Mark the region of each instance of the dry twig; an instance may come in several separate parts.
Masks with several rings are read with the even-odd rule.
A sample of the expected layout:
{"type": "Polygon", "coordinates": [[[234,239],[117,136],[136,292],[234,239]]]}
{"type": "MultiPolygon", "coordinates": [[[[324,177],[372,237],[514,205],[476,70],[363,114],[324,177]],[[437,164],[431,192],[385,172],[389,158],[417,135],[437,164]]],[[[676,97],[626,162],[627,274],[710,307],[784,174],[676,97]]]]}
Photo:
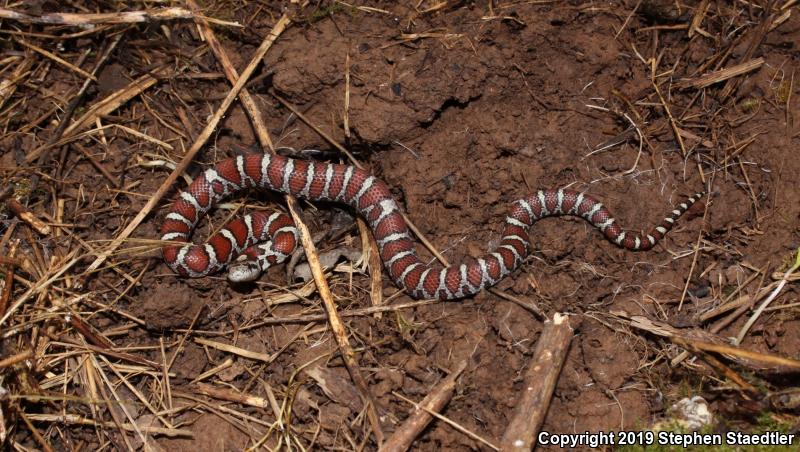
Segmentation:
{"type": "Polygon", "coordinates": [[[407,450],[419,434],[434,418],[428,413],[441,411],[454,395],[456,380],[466,368],[467,364],[466,359],[453,371],[433,388],[423,400],[415,405],[408,417],[383,444],[380,449],[381,452],[399,452],[407,450]]]}
{"type": "MultiPolygon", "coordinates": [[[[27,23],[54,25],[62,25],[81,26],[103,24],[139,23],[191,19],[197,17],[198,15],[184,8],[172,7],[146,10],[108,13],[87,14],[65,13],[50,13],[38,15],[28,14],[6,8],[0,8],[0,18],[27,23]]],[[[210,22],[220,25],[239,27],[238,23],[200,16],[210,22]]]]}
{"type": "Polygon", "coordinates": [[[501,440],[501,450],[506,451],[530,451],[536,443],[536,438],[549,407],[551,398],[563,366],[573,335],[573,330],[568,321],[568,316],[556,313],[551,320],[545,321],[543,331],[537,343],[532,360],[525,374],[524,392],[520,395],[513,414],[501,440]]]}

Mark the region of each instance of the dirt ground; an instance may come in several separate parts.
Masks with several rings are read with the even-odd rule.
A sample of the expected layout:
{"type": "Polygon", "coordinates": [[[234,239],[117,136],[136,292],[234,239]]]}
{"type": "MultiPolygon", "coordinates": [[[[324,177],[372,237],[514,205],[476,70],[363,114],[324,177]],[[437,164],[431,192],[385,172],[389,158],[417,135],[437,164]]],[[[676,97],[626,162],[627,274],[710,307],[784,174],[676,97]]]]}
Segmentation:
{"type": "MultiPolygon", "coordinates": [[[[538,1],[470,2],[232,2],[209,0],[199,6],[239,74],[283,17],[291,19],[245,84],[278,152],[302,158],[347,162],[336,143],[387,184],[421,234],[452,264],[496,246],[509,203],[541,187],[568,187],[598,196],[627,230],[648,230],[689,194],[710,191],[652,251],[634,253],[617,248],[586,222],[573,218],[545,219],[532,228],[533,255],[496,289],[461,301],[413,303],[383,272],[377,290],[363,264],[343,259],[327,279],[373,406],[365,407],[363,389],[349,373],[313,282],[287,281],[287,266],[272,267],[257,283],[231,286],[222,275],[192,280],[176,277],[160,258],[158,232],[168,207],[190,178],[226,157],[264,151],[239,95],[209,136],[203,132],[232,88],[202,29],[190,18],[148,17],[144,23],[85,23],[90,13],[132,11],[115,2],[26,2],[8,7],[27,15],[0,21],[0,172],[3,181],[2,252],[0,441],[11,450],[86,450],[131,449],[185,451],[264,449],[377,450],[379,434],[389,438],[434,386],[465,363],[443,415],[414,436],[412,450],[490,450],[499,443],[526,386],[524,378],[547,318],[566,312],[575,330],[541,430],[556,433],[644,430],[676,420],[672,406],[684,397],[703,396],[714,418],[709,431],[800,430],[797,361],[800,357],[800,301],[797,275],[787,275],[800,245],[800,73],[800,12],[797,2],[643,1],[577,2],[538,1]],[[199,140],[203,146],[163,196],[158,192],[175,167],[199,140]],[[53,12],[76,13],[83,25],[35,22],[53,12]],[[50,232],[37,230],[19,209],[50,225],[50,232]],[[735,350],[716,350],[741,334],[735,350]]],[[[300,202],[321,254],[363,247],[354,212],[340,205],[300,202]]],[[[193,235],[199,242],[240,211],[286,209],[282,196],[251,191],[212,213],[193,235]]],[[[192,2],[141,2],[134,6],[191,7],[192,2]]]]}

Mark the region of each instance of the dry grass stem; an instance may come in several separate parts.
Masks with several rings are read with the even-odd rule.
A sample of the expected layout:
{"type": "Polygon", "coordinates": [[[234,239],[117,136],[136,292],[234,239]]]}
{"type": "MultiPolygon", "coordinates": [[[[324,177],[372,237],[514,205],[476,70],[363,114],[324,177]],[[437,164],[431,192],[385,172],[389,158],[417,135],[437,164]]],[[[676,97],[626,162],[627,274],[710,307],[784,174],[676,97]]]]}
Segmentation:
{"type": "MultiPolygon", "coordinates": [[[[361,239],[361,247],[365,256],[367,256],[366,261],[369,269],[370,281],[370,299],[373,306],[379,306],[383,304],[382,278],[383,264],[377,243],[368,226],[364,220],[359,217],[357,222],[361,239]]],[[[380,319],[382,314],[375,312],[375,318],[380,319]]]]}
{"type": "MultiPolygon", "coordinates": [[[[109,13],[86,14],[64,13],[54,13],[34,15],[24,13],[5,8],[0,8],[0,18],[28,23],[55,25],[83,26],[92,25],[138,23],[192,19],[197,15],[186,9],[174,7],[146,10],[109,13]]],[[[220,25],[226,26],[241,27],[238,23],[203,17],[208,21],[220,25]]]]}
{"type": "Polygon", "coordinates": [[[16,42],[58,63],[85,78],[91,79],[91,80],[96,82],[97,80],[95,76],[66,61],[58,56],[38,46],[20,39],[16,42]]]}
{"type": "Polygon", "coordinates": [[[117,428],[130,432],[139,431],[145,433],[170,437],[185,437],[190,438],[195,435],[191,430],[178,428],[171,429],[155,427],[143,426],[127,423],[102,422],[80,416],[79,414],[28,414],[29,419],[34,421],[47,423],[79,425],[112,429],[117,428]]]}
{"type": "Polygon", "coordinates": [[[788,281],[790,276],[800,268],[800,248],[798,248],[797,253],[796,260],[793,266],[788,269],[776,286],[748,320],[738,334],[734,343],[736,345],[740,344],[749,330],[769,305],[781,292],[788,281]]]}
{"type": "Polygon", "coordinates": [[[334,303],[332,294],[326,280],[310,233],[297,212],[298,208],[294,199],[287,196],[287,205],[291,214],[300,233],[301,242],[305,252],[319,293],[325,307],[329,322],[346,367],[363,400],[376,442],[381,445],[384,438],[376,410],[376,406],[368,387],[365,379],[361,373],[355,354],[349,342],[348,336],[334,303]]]}
{"type": "MultiPolygon", "coordinates": [[[[404,303],[398,303],[390,305],[373,306],[365,308],[355,309],[351,311],[345,311],[338,313],[342,317],[354,317],[372,315],[388,312],[393,312],[405,309],[411,309],[432,304],[441,303],[437,300],[421,300],[404,303]]],[[[325,314],[310,314],[306,315],[301,315],[269,318],[250,324],[240,327],[235,331],[245,331],[269,325],[296,324],[303,324],[321,322],[326,321],[329,317],[325,314]]],[[[223,336],[233,334],[235,330],[230,330],[219,332],[215,331],[189,330],[180,330],[179,328],[178,332],[193,332],[199,334],[203,334],[217,336],[223,336]]],[[[305,287],[310,287],[309,295],[316,291],[314,282],[310,281],[305,287]]],[[[293,296],[289,302],[294,302],[299,300],[293,296]]]]}
{"type": "Polygon", "coordinates": [[[195,338],[194,341],[199,344],[217,349],[229,353],[251,359],[261,361],[266,363],[270,363],[274,360],[272,356],[261,353],[251,351],[228,344],[226,344],[201,338],[195,338]]]}
{"type": "MultiPolygon", "coordinates": [[[[695,244],[692,251],[692,261],[681,296],[678,307],[679,312],[682,307],[689,287],[689,283],[692,279],[692,276],[694,272],[701,249],[700,245],[704,234],[701,228],[698,234],[695,244]]],[[[702,220],[702,224],[705,224],[708,216],[710,196],[711,195],[707,193],[702,220]]]]}
{"type": "Polygon", "coordinates": [[[37,296],[43,292],[54,282],[81,260],[81,257],[76,257],[79,250],[75,249],[68,254],[64,259],[62,259],[60,265],[56,266],[52,273],[46,274],[39,281],[20,296],[0,319],[0,325],[3,325],[16,311],[21,306],[31,298],[37,296]]]}
{"type": "Polygon", "coordinates": [[[273,91],[270,91],[270,94],[308,126],[344,155],[348,158],[351,164],[360,169],[364,168],[362,164],[344,147],[322,130],[315,124],[308,119],[305,115],[290,103],[273,91]]]}
{"type": "Polygon", "coordinates": [[[699,89],[705,88],[717,83],[742,75],[760,68],[766,61],[762,58],[757,58],[748,61],[692,79],[679,81],[676,85],[679,87],[693,87],[699,89]]]}
{"type": "MultiPolygon", "coordinates": [[[[230,60],[230,59],[205,18],[198,16],[196,19],[198,26],[209,46],[222,67],[225,74],[231,84],[235,86],[240,77],[230,60]]],[[[272,142],[266,129],[266,123],[254,100],[246,88],[242,87],[239,95],[243,106],[250,119],[257,136],[262,147],[271,151],[274,149],[272,142]]],[[[199,11],[201,7],[193,0],[187,0],[187,4],[194,11],[199,11]]],[[[273,30],[273,33],[280,34],[280,31],[273,30]]],[[[288,18],[286,25],[288,27],[288,18]]]]}
{"type": "Polygon", "coordinates": [[[345,91],[343,113],[343,132],[345,136],[345,139],[349,141],[351,136],[349,120],[350,100],[350,94],[351,90],[350,86],[351,82],[350,83],[351,72],[350,74],[351,64],[349,51],[346,55],[345,64],[345,91]]]}
{"type": "Polygon", "coordinates": [[[230,401],[259,408],[269,408],[271,405],[269,400],[259,397],[235,392],[229,389],[219,388],[205,384],[198,383],[191,386],[192,389],[198,393],[211,397],[222,400],[230,401]]]}
{"type": "MultiPolygon", "coordinates": [[[[95,123],[98,118],[111,113],[134,97],[140,94],[157,83],[158,79],[150,75],[144,75],[133,81],[126,87],[111,94],[88,109],[84,115],[73,123],[66,127],[63,134],[63,138],[55,143],[46,144],[35,149],[28,153],[26,157],[27,162],[31,163],[39,159],[41,155],[52,147],[65,143],[64,139],[68,139],[85,128],[95,123]]],[[[156,70],[155,74],[160,74],[156,70]]]]}
{"type": "Polygon", "coordinates": [[[392,14],[391,12],[386,10],[372,7],[355,5],[339,0],[334,0],[339,4],[343,5],[349,8],[353,8],[363,12],[372,13],[376,13],[388,15],[392,14]]]}
{"type": "Polygon", "coordinates": [[[5,368],[30,358],[33,357],[33,350],[26,350],[21,352],[0,360],[0,368],[5,368]]]}
{"type": "Polygon", "coordinates": [[[695,328],[677,329],[666,323],[642,316],[624,316],[632,327],[646,331],[669,339],[679,345],[689,345],[699,350],[720,353],[727,358],[733,360],[739,364],[755,370],[779,372],[795,372],[800,370],[800,361],[791,359],[747,350],[733,346],[725,345],[723,339],[712,333],[695,328]]]}

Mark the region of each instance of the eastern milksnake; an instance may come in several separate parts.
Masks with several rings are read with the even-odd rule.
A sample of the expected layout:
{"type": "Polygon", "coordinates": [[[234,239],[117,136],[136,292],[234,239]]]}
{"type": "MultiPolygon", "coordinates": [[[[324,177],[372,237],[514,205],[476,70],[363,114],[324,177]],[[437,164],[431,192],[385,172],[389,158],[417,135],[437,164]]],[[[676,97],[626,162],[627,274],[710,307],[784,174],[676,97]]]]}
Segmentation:
{"type": "Polygon", "coordinates": [[[625,249],[636,251],[650,249],[670,230],[677,219],[705,193],[697,193],[678,206],[647,235],[625,233],[601,203],[589,195],[568,189],[544,189],[513,203],[508,215],[500,244],[495,251],[463,264],[446,267],[424,264],[415,252],[415,242],[387,185],[367,172],[352,166],[300,160],[269,154],[251,154],[223,160],[197,177],[172,205],[161,228],[162,240],[183,242],[166,244],[161,248],[165,261],[175,272],[187,277],[201,277],[219,271],[235,260],[229,269],[229,280],[241,282],[256,279],[263,270],[286,259],[298,245],[298,233],[292,220],[283,213],[254,213],[232,221],[202,245],[188,243],[190,234],[201,217],[221,199],[248,188],[269,189],[315,201],[334,201],[349,204],[367,220],[375,236],[383,262],[393,280],[415,298],[457,299],[471,295],[495,284],[518,267],[529,254],[529,228],[542,217],[567,215],[582,217],[602,232],[608,240],[625,249]]]}

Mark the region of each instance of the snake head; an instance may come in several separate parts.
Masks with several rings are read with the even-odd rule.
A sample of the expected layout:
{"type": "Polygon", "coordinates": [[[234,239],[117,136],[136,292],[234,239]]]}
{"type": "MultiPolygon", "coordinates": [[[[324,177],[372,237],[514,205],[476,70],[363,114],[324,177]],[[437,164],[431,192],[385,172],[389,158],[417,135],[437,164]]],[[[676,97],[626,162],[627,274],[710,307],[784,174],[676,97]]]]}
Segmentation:
{"type": "Polygon", "coordinates": [[[262,268],[257,261],[244,254],[238,257],[236,261],[229,265],[227,274],[228,280],[234,283],[241,283],[254,281],[259,278],[262,272],[262,268]]]}

